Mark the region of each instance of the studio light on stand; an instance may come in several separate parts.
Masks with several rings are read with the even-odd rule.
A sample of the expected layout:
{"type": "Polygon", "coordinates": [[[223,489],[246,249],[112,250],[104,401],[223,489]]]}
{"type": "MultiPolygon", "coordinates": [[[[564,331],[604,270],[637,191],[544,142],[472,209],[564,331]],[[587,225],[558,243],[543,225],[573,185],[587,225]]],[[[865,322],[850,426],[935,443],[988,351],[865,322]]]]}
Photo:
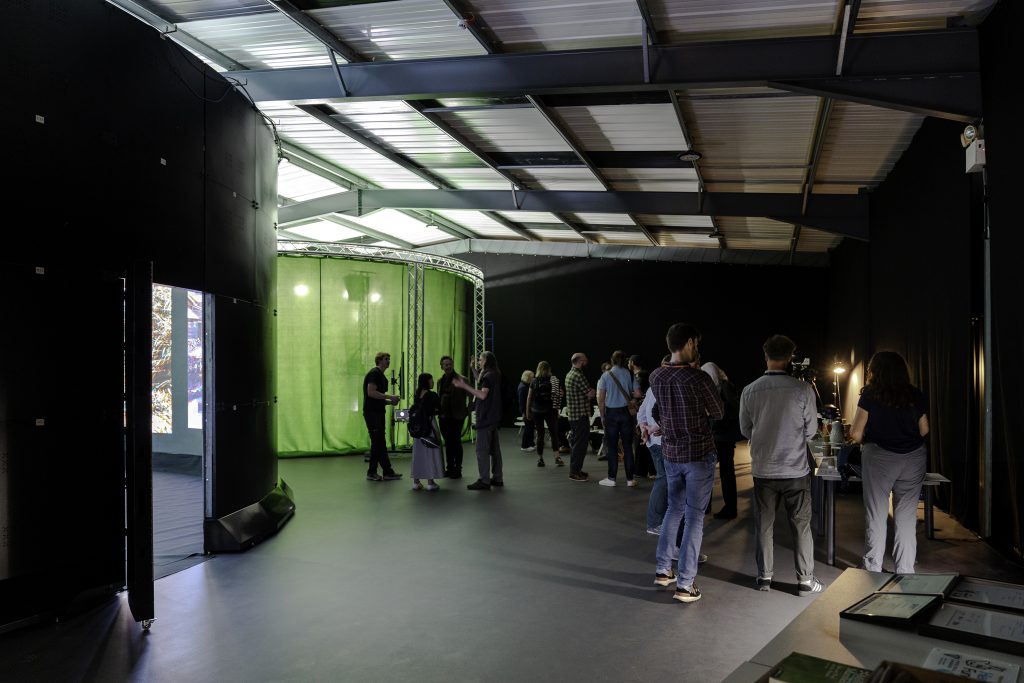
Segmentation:
{"type": "Polygon", "coordinates": [[[833,375],[833,402],[835,406],[835,416],[831,426],[830,443],[840,445],[845,442],[845,438],[842,421],[841,406],[840,378],[846,371],[845,366],[841,363],[835,363],[832,369],[833,375]]]}

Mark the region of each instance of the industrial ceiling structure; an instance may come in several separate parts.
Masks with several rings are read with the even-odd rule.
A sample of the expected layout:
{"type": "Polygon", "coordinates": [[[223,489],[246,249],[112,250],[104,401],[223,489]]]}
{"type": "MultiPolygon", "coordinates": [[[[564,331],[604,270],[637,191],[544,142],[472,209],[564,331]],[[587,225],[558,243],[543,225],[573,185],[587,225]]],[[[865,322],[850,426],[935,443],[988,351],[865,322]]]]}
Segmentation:
{"type": "Polygon", "coordinates": [[[280,240],[395,247],[448,255],[471,251],[670,260],[821,265],[841,239],[867,239],[870,191],[885,179],[927,115],[971,123],[982,113],[976,28],[997,0],[260,0],[109,0],[189,50],[246,93],[274,127],[279,143],[279,234],[280,240]]]}

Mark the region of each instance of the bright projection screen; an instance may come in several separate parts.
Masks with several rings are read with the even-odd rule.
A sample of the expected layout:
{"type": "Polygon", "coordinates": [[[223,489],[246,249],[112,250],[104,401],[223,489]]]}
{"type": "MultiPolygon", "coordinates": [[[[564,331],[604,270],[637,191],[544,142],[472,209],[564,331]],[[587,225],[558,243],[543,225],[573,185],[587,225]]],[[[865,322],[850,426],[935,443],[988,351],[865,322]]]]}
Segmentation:
{"type": "MultiPolygon", "coordinates": [[[[410,355],[407,267],[402,264],[309,256],[279,256],[277,260],[278,305],[277,336],[278,455],[283,457],[306,455],[365,452],[370,445],[362,415],[362,382],[378,351],[389,351],[396,380],[404,375],[401,407],[410,405],[415,381],[410,355]]],[[[472,326],[472,284],[456,274],[425,268],[423,358],[420,371],[440,376],[439,360],[444,354],[454,357],[459,373],[468,372],[472,326]]],[[[404,425],[398,424],[395,431],[396,446],[409,444],[404,425]]]]}

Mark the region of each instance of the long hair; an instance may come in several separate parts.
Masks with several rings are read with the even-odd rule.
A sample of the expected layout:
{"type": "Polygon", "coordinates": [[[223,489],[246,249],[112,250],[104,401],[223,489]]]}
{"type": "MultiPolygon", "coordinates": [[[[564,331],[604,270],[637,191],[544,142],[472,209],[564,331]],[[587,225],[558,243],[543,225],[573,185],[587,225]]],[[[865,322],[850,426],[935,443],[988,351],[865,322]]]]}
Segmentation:
{"type": "Polygon", "coordinates": [[[551,377],[551,371],[550,364],[546,361],[540,361],[537,366],[536,371],[536,377],[551,377]]]}
{"type": "Polygon", "coordinates": [[[417,389],[417,394],[431,389],[432,375],[429,373],[423,373],[418,376],[417,389]]]}
{"type": "Polygon", "coordinates": [[[480,354],[484,359],[483,371],[493,370],[498,372],[499,370],[496,357],[492,351],[485,351],[480,354]]]}
{"type": "Polygon", "coordinates": [[[911,406],[914,401],[914,395],[906,362],[900,354],[892,351],[879,351],[874,354],[869,363],[866,386],[862,389],[862,393],[870,393],[871,397],[884,404],[899,408],[911,406]]]}

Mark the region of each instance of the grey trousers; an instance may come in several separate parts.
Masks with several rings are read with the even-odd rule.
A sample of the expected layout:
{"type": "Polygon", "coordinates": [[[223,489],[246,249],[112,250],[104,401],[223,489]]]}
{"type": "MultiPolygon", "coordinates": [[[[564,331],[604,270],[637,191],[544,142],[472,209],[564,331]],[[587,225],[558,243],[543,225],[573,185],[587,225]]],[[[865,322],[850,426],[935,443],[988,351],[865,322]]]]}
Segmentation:
{"type": "Polygon", "coordinates": [[[894,537],[893,552],[896,573],[914,573],[917,543],[917,507],[926,470],[927,456],[925,446],[905,454],[890,452],[874,444],[864,444],[862,448],[863,494],[865,509],[865,549],[863,557],[863,567],[870,571],[881,572],[886,546],[890,491],[893,498],[894,537]]]}
{"type": "Polygon", "coordinates": [[[491,480],[503,481],[502,460],[497,426],[477,428],[476,454],[479,472],[479,480],[486,482],[491,480]]]}
{"type": "Polygon", "coordinates": [[[798,581],[804,583],[814,577],[814,554],[813,539],[810,525],[812,512],[811,475],[788,479],[754,478],[753,500],[755,531],[755,555],[759,578],[772,579],[774,566],[774,526],[777,508],[781,500],[785,508],[794,542],[794,559],[798,581]]]}

